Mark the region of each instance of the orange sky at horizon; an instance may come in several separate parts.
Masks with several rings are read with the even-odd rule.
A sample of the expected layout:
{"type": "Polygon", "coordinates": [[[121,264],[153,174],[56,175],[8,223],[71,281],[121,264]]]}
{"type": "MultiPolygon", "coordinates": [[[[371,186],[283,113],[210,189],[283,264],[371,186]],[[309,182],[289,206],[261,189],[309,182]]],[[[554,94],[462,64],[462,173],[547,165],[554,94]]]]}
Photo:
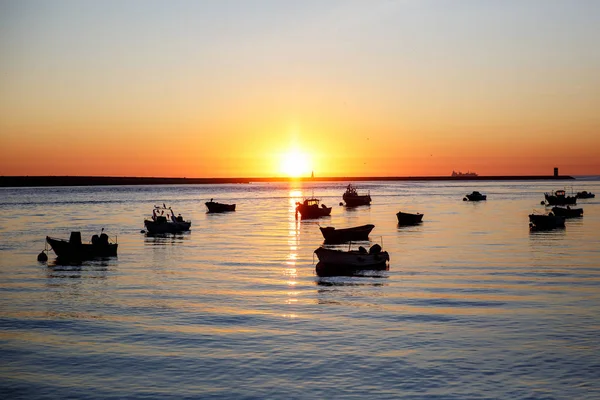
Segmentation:
{"type": "Polygon", "coordinates": [[[236,2],[235,10],[217,2],[168,3],[154,2],[124,4],[114,1],[80,4],[34,1],[0,4],[0,53],[5,61],[0,67],[0,175],[49,175],[169,177],[278,177],[292,175],[315,176],[448,176],[454,171],[473,171],[481,175],[551,175],[555,166],[565,175],[600,175],[600,51],[595,39],[600,36],[600,4],[579,1],[487,4],[459,1],[452,6],[439,1],[407,2],[366,2],[338,1],[291,4],[236,2]]]}

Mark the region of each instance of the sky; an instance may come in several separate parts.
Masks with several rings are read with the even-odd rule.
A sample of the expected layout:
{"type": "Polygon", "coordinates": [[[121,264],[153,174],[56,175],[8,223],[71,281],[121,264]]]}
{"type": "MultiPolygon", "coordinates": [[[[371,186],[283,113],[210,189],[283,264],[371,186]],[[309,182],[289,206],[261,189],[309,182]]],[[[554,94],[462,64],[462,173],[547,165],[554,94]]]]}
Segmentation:
{"type": "Polygon", "coordinates": [[[454,170],[489,175],[547,175],[557,166],[564,175],[600,175],[600,0],[359,0],[294,1],[266,0],[161,1],[151,0],[0,0],[0,175],[64,175],[202,177],[268,177],[292,175],[341,176],[447,176],[454,170]]]}

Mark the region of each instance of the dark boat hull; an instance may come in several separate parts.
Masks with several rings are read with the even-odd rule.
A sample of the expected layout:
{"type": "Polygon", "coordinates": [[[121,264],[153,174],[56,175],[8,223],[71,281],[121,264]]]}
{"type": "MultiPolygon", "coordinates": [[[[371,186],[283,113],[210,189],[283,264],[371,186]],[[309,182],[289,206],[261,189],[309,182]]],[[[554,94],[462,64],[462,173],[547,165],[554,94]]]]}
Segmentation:
{"type": "Polygon", "coordinates": [[[530,228],[535,229],[540,229],[547,230],[545,229],[564,228],[565,226],[565,216],[547,215],[539,215],[531,214],[529,216],[530,224],[530,228]]]}
{"type": "Polygon", "coordinates": [[[313,219],[328,216],[330,215],[332,208],[330,207],[306,206],[302,204],[297,206],[296,210],[300,215],[302,219],[313,219]]]}
{"type": "Polygon", "coordinates": [[[422,222],[423,214],[418,213],[416,214],[407,213],[401,212],[399,212],[395,215],[397,215],[397,219],[399,224],[402,225],[413,225],[418,224],[422,222]]]}
{"type": "Polygon", "coordinates": [[[154,234],[173,233],[177,233],[184,232],[189,230],[191,226],[191,222],[187,221],[169,222],[160,222],[149,220],[144,221],[145,226],[149,233],[154,234]]]}
{"type": "Polygon", "coordinates": [[[467,194],[466,197],[469,201],[483,201],[487,200],[487,195],[475,194],[467,194]]]}
{"type": "Polygon", "coordinates": [[[350,196],[345,194],[343,195],[343,199],[345,202],[347,207],[353,207],[365,205],[370,205],[371,201],[371,199],[370,195],[362,195],[350,196]]]}
{"type": "Polygon", "coordinates": [[[556,206],[552,208],[552,212],[557,216],[562,216],[566,218],[571,218],[582,217],[583,215],[583,209],[581,208],[576,208],[570,209],[572,208],[556,207],[556,206]]]}
{"type": "Polygon", "coordinates": [[[316,267],[316,271],[319,276],[332,276],[353,275],[356,271],[373,270],[388,270],[389,255],[386,251],[381,251],[377,253],[372,253],[356,251],[345,251],[328,249],[321,247],[313,252],[318,256],[319,262],[316,267]]]}
{"type": "Polygon", "coordinates": [[[213,213],[219,213],[224,212],[235,211],[236,205],[237,204],[226,204],[215,202],[206,202],[205,204],[208,210],[208,212],[213,213]]]}
{"type": "Polygon", "coordinates": [[[386,266],[389,259],[389,255],[387,252],[383,251],[376,253],[371,253],[355,251],[345,251],[329,249],[321,247],[314,252],[322,264],[333,266],[349,267],[359,269],[375,269],[386,266]]]}
{"type": "Polygon", "coordinates": [[[545,194],[545,198],[548,204],[553,206],[558,205],[575,205],[576,203],[577,198],[572,196],[568,196],[564,197],[545,194]]]}
{"type": "Polygon", "coordinates": [[[324,238],[326,243],[342,243],[346,242],[355,241],[368,240],[368,236],[374,227],[375,226],[371,224],[370,224],[350,228],[338,229],[331,227],[325,227],[327,228],[319,227],[319,228],[324,238]]]}
{"type": "Polygon", "coordinates": [[[585,191],[581,191],[583,192],[578,192],[575,197],[579,199],[584,199],[595,198],[595,194],[585,191]]]}
{"type": "Polygon", "coordinates": [[[103,257],[112,257],[117,256],[118,243],[96,244],[72,243],[66,240],[52,238],[47,236],[46,239],[47,242],[55,253],[57,257],[66,260],[88,260],[103,257]]]}

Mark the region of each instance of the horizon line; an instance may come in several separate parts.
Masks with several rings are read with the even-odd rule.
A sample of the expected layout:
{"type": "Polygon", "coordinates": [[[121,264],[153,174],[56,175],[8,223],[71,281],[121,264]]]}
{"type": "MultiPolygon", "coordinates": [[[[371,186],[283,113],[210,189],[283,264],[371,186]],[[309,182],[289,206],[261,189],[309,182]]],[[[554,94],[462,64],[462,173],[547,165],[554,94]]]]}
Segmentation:
{"type": "Polygon", "coordinates": [[[88,176],[58,175],[36,176],[22,175],[20,176],[0,176],[0,187],[24,187],[47,186],[85,186],[118,185],[199,184],[248,184],[254,182],[288,182],[367,181],[464,181],[493,180],[575,180],[575,177],[567,175],[495,175],[473,176],[368,176],[322,177],[236,177],[226,178],[222,177],[204,178],[170,177],[146,177],[124,176],[88,176]]]}

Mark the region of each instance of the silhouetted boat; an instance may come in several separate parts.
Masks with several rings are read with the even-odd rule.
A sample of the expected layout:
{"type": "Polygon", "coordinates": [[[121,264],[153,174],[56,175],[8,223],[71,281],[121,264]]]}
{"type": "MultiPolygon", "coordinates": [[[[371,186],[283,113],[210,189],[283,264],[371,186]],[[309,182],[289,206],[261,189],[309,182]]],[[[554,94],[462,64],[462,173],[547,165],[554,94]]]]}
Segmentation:
{"type": "Polygon", "coordinates": [[[213,213],[218,213],[222,212],[235,211],[236,204],[227,204],[215,202],[211,200],[211,201],[205,203],[206,207],[208,208],[208,212],[213,213]]]}
{"type": "Polygon", "coordinates": [[[398,221],[399,225],[412,225],[417,224],[422,222],[423,214],[417,213],[416,214],[401,212],[401,211],[396,214],[398,221]]]}
{"type": "Polygon", "coordinates": [[[356,190],[352,184],[348,184],[345,192],[342,197],[345,202],[346,202],[346,206],[352,207],[356,206],[365,205],[370,205],[371,200],[370,193],[364,194],[359,194],[356,190]]]}
{"type": "Polygon", "coordinates": [[[386,251],[382,251],[381,245],[375,244],[368,251],[362,246],[357,250],[351,250],[347,251],[330,249],[323,247],[318,248],[313,252],[318,256],[320,267],[335,271],[336,270],[346,272],[349,270],[376,270],[387,269],[389,260],[389,255],[386,251]]]}
{"type": "Polygon", "coordinates": [[[319,227],[320,230],[324,238],[326,243],[342,243],[352,241],[368,240],[368,236],[374,227],[375,226],[371,224],[348,228],[337,229],[333,227],[319,227]]]}
{"type": "Polygon", "coordinates": [[[305,199],[302,203],[298,202],[296,204],[296,218],[298,217],[298,213],[300,213],[302,219],[312,219],[330,215],[332,208],[330,207],[326,207],[323,203],[319,207],[320,200],[314,197],[312,198],[305,199]]]}
{"type": "Polygon", "coordinates": [[[465,198],[462,200],[477,201],[482,201],[487,199],[487,196],[477,191],[473,191],[471,194],[467,194],[465,198]]]}
{"type": "Polygon", "coordinates": [[[578,192],[575,197],[579,199],[584,199],[593,198],[596,196],[593,193],[585,191],[580,191],[582,192],[578,192]]]}
{"type": "Polygon", "coordinates": [[[565,207],[560,207],[556,206],[552,208],[552,213],[553,211],[554,215],[560,216],[564,216],[565,218],[569,218],[582,217],[583,215],[583,209],[581,208],[570,208],[569,206],[565,207]]]}
{"type": "Polygon", "coordinates": [[[65,260],[75,261],[88,260],[100,257],[108,257],[117,256],[117,252],[118,244],[110,242],[107,234],[102,232],[100,235],[93,235],[90,243],[82,243],[80,232],[71,232],[69,240],[59,239],[47,236],[46,241],[55,253],[58,258],[65,260]]]}
{"type": "Polygon", "coordinates": [[[549,205],[572,205],[576,204],[577,197],[573,196],[567,196],[565,190],[558,190],[553,193],[555,194],[549,193],[544,193],[545,198],[549,205]]]}
{"type": "Polygon", "coordinates": [[[531,214],[529,215],[530,227],[532,229],[540,229],[544,230],[548,229],[561,228],[565,227],[565,216],[559,216],[553,214],[553,212],[545,215],[531,214]]]}
{"type": "Polygon", "coordinates": [[[163,207],[155,206],[153,210],[153,215],[151,220],[143,220],[146,228],[150,234],[178,233],[186,231],[189,231],[191,225],[191,221],[184,221],[180,214],[176,217],[171,207],[166,207],[163,203],[163,207]],[[167,211],[167,215],[165,215],[165,211],[167,211]],[[168,214],[170,210],[171,215],[168,214]]]}

